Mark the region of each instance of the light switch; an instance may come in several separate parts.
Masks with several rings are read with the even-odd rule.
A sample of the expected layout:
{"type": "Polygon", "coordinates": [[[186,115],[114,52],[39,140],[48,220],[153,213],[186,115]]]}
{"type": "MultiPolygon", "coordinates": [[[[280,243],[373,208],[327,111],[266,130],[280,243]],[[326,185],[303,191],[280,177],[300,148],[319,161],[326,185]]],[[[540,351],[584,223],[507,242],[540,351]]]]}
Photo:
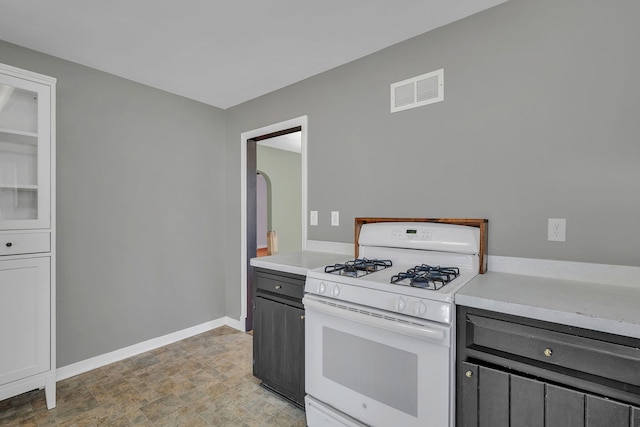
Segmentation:
{"type": "Polygon", "coordinates": [[[339,211],[332,211],[331,214],[331,225],[334,226],[339,226],[339,211]]]}
{"type": "Polygon", "coordinates": [[[310,220],[310,225],[315,226],[319,225],[318,224],[318,211],[310,211],[310,217],[309,222],[310,220]]]}

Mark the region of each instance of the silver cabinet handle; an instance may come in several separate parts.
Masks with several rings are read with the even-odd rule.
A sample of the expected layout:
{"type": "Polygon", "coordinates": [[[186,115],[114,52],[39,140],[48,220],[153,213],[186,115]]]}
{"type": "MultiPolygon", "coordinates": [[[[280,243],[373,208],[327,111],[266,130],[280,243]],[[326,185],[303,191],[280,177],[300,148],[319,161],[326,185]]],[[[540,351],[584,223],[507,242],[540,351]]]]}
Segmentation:
{"type": "Polygon", "coordinates": [[[275,289],[281,289],[282,286],[281,285],[277,285],[276,284],[275,289]]]}

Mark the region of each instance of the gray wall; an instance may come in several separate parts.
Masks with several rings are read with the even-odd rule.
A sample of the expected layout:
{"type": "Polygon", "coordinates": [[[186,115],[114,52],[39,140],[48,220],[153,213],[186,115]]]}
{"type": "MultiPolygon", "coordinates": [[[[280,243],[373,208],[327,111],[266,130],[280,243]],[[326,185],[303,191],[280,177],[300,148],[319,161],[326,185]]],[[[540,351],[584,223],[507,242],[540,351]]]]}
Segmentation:
{"type": "Polygon", "coordinates": [[[57,225],[58,229],[57,320],[57,365],[63,366],[224,316],[225,196],[224,111],[104,73],[0,41],[0,62],[57,78],[57,225]]]}
{"type": "Polygon", "coordinates": [[[269,189],[270,185],[267,181],[267,177],[262,173],[258,173],[256,177],[256,209],[257,213],[256,218],[256,244],[257,248],[267,248],[267,232],[270,228],[268,214],[269,216],[269,209],[270,205],[269,196],[269,189]]]}
{"type": "Polygon", "coordinates": [[[257,169],[269,177],[271,184],[271,229],[276,231],[278,238],[278,253],[296,252],[301,250],[302,235],[301,230],[302,226],[301,167],[301,154],[257,144],[257,169]]]}
{"type": "MultiPolygon", "coordinates": [[[[227,161],[232,165],[240,163],[240,132],[308,114],[308,208],[327,218],[331,210],[340,210],[341,227],[329,227],[328,220],[308,229],[308,239],[352,242],[354,216],[484,217],[489,219],[489,254],[494,255],[640,266],[640,145],[640,57],[637,53],[640,42],[640,2],[621,0],[602,2],[594,0],[512,0],[504,4],[227,110],[227,161]],[[389,84],[441,68],[445,69],[445,102],[393,114],[389,112],[389,84]],[[567,241],[562,243],[546,241],[548,217],[567,218],[567,241]]],[[[239,316],[239,237],[239,179],[231,169],[227,172],[228,262],[227,308],[230,316],[239,316]]]]}

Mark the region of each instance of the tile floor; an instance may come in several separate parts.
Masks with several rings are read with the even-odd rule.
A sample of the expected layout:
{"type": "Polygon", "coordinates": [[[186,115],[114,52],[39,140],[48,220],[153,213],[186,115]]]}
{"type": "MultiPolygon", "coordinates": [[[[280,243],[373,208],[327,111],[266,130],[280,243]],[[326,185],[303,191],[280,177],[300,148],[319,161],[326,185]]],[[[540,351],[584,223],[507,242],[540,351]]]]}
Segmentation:
{"type": "Polygon", "coordinates": [[[252,376],[252,339],[250,335],[225,326],[143,354],[64,380],[57,383],[57,407],[47,411],[43,390],[32,391],[0,402],[0,426],[67,426],[71,427],[98,426],[268,426],[289,427],[306,426],[304,411],[260,387],[259,381],[252,376]]]}

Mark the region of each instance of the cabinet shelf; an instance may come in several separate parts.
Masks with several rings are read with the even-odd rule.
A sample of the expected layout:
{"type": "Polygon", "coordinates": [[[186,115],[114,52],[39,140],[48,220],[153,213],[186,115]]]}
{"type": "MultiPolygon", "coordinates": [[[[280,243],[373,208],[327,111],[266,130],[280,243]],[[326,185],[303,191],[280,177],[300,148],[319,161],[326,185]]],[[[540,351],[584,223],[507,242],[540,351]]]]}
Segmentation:
{"type": "Polygon", "coordinates": [[[38,143],[38,134],[27,132],[8,132],[4,129],[0,128],[0,148],[4,151],[20,151],[24,149],[34,150],[38,143]]]}
{"type": "Polygon", "coordinates": [[[26,190],[37,191],[38,187],[37,185],[23,184],[6,184],[0,183],[0,189],[7,189],[26,190]]]}
{"type": "Polygon", "coordinates": [[[4,128],[0,128],[0,133],[4,133],[9,134],[23,136],[37,138],[39,133],[10,129],[4,128]]]}

